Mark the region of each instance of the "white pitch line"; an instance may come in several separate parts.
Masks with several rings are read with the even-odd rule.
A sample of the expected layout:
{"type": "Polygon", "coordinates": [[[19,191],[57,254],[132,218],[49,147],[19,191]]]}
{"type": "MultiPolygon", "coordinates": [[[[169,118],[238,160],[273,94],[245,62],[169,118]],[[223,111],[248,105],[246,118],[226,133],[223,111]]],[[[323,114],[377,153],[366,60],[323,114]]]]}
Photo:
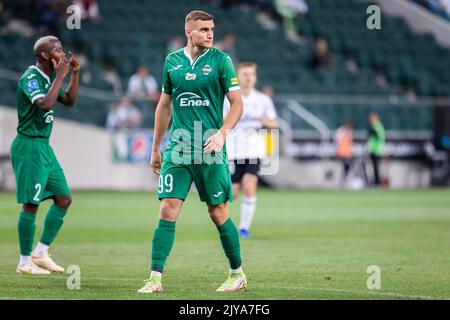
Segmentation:
{"type": "MultiPolygon", "coordinates": [[[[261,285],[261,287],[273,288],[282,289],[288,289],[308,291],[316,291],[333,292],[354,294],[361,295],[389,296],[401,298],[415,299],[432,300],[450,300],[450,297],[437,297],[429,296],[411,295],[399,293],[391,292],[382,292],[371,290],[365,291],[344,289],[322,288],[309,288],[298,286],[299,287],[287,286],[261,285]]],[[[82,277],[81,280],[112,281],[133,281],[140,282],[140,279],[134,278],[125,278],[103,277],[82,277]]],[[[62,277],[52,278],[51,279],[59,280],[66,279],[62,277]]],[[[29,276],[27,277],[42,278],[46,278],[48,277],[36,276],[29,276]]],[[[0,297],[0,299],[13,299],[15,298],[4,297],[0,297]]]]}
{"type": "Polygon", "coordinates": [[[399,293],[391,292],[376,291],[372,290],[365,291],[344,289],[322,288],[310,288],[302,287],[276,286],[270,285],[272,286],[264,286],[269,288],[290,289],[300,290],[315,291],[320,291],[335,292],[348,293],[364,295],[366,294],[370,295],[374,295],[383,296],[383,295],[399,297],[414,299],[437,300],[450,300],[450,297],[437,297],[427,296],[411,295],[399,293]]]}
{"type": "MultiPolygon", "coordinates": [[[[434,300],[450,300],[450,297],[435,297],[429,296],[411,295],[399,293],[391,292],[381,292],[369,290],[367,291],[363,291],[344,289],[320,288],[293,287],[280,286],[276,286],[270,285],[272,286],[263,286],[271,288],[292,289],[298,290],[317,291],[323,291],[336,292],[349,293],[363,295],[365,294],[382,296],[384,295],[403,298],[417,299],[434,300]]],[[[135,281],[138,279],[130,278],[116,278],[95,277],[91,278],[84,278],[87,280],[114,281],[135,281]]]]}

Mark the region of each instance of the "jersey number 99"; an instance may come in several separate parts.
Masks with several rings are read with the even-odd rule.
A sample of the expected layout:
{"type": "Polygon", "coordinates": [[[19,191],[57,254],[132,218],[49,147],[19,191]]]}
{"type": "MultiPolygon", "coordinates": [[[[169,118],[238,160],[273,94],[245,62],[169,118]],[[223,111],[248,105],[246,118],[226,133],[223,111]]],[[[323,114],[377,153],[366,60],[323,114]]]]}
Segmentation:
{"type": "Polygon", "coordinates": [[[172,174],[166,174],[165,176],[161,175],[159,176],[158,189],[158,193],[162,193],[164,192],[168,193],[172,192],[173,188],[173,178],[172,174]]]}

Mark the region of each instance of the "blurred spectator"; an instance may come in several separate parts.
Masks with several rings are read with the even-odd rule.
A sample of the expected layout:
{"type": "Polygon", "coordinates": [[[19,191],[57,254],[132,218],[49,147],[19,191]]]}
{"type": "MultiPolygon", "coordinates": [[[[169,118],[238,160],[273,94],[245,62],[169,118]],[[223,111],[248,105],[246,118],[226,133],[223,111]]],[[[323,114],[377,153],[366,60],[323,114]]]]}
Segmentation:
{"type": "Polygon", "coordinates": [[[5,9],[3,1],[0,1],[0,37],[9,33],[9,26],[8,26],[10,18],[10,13],[5,9]]]}
{"type": "Polygon", "coordinates": [[[352,125],[350,122],[346,122],[338,128],[335,134],[336,147],[337,151],[336,154],[337,158],[342,162],[343,166],[343,184],[347,181],[348,174],[350,170],[352,159],[353,140],[352,129],[352,125]]]}
{"type": "Polygon", "coordinates": [[[158,95],[158,85],[156,79],[151,75],[146,67],[141,66],[135,74],[131,76],[128,83],[128,87],[127,94],[131,97],[135,98],[139,98],[156,99],[158,95]]]}
{"type": "Polygon", "coordinates": [[[380,186],[379,161],[384,151],[385,137],[385,133],[383,125],[381,122],[378,113],[372,112],[369,116],[369,131],[368,136],[367,145],[370,155],[371,161],[373,166],[374,178],[374,186],[380,186]]]}
{"type": "Polygon", "coordinates": [[[317,38],[315,44],[315,49],[312,57],[311,58],[311,67],[315,69],[329,69],[331,66],[331,58],[329,50],[327,41],[323,38],[317,38]]]}
{"type": "Polygon", "coordinates": [[[304,0],[274,0],[274,6],[279,15],[283,17],[283,23],[287,38],[293,42],[299,44],[303,44],[305,40],[299,36],[299,31],[295,22],[295,18],[300,14],[306,14],[309,10],[308,6],[304,0]]]}
{"type": "Polygon", "coordinates": [[[95,21],[98,19],[99,15],[99,11],[98,7],[97,2],[96,0],[74,0],[72,4],[79,6],[81,10],[81,19],[95,21]]]}
{"type": "Polygon", "coordinates": [[[129,98],[124,96],[118,105],[113,106],[108,114],[106,122],[106,127],[111,130],[135,129],[139,127],[142,122],[142,114],[137,107],[132,104],[129,98]]]}
{"type": "Polygon", "coordinates": [[[234,63],[238,63],[238,60],[236,52],[236,48],[235,43],[236,45],[236,40],[235,35],[229,33],[224,36],[222,40],[217,42],[215,46],[219,49],[227,53],[230,57],[234,63]]]}
{"type": "Polygon", "coordinates": [[[44,34],[44,33],[51,34],[57,36],[59,35],[59,29],[58,25],[61,19],[65,16],[66,12],[67,5],[66,1],[62,0],[49,0],[45,2],[37,2],[37,5],[40,10],[38,12],[39,21],[42,27],[41,33],[44,34]]]}
{"type": "Polygon", "coordinates": [[[105,59],[103,62],[102,77],[103,80],[112,86],[113,90],[113,92],[117,95],[123,94],[122,93],[122,84],[121,79],[116,69],[115,65],[113,61],[109,59],[105,59]]]}
{"type": "Polygon", "coordinates": [[[355,59],[352,55],[348,55],[347,54],[345,63],[347,71],[352,74],[355,75],[358,73],[358,66],[355,59]]]}
{"type": "Polygon", "coordinates": [[[183,39],[182,40],[181,36],[174,36],[176,37],[171,38],[168,43],[167,46],[167,54],[175,51],[183,47],[184,46],[183,39]]]}
{"type": "Polygon", "coordinates": [[[268,85],[267,85],[263,87],[261,91],[270,97],[273,98],[275,93],[274,94],[274,90],[272,86],[268,85]]]}

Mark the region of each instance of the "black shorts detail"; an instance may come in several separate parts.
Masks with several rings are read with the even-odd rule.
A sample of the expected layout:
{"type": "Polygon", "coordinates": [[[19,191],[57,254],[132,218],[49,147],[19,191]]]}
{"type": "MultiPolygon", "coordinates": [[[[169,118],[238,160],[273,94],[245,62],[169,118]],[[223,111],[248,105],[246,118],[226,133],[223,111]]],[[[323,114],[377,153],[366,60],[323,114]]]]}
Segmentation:
{"type": "Polygon", "coordinates": [[[260,159],[241,159],[239,160],[230,160],[229,163],[231,178],[232,183],[239,183],[242,179],[242,178],[246,173],[254,175],[260,177],[260,170],[261,164],[260,159]]]}

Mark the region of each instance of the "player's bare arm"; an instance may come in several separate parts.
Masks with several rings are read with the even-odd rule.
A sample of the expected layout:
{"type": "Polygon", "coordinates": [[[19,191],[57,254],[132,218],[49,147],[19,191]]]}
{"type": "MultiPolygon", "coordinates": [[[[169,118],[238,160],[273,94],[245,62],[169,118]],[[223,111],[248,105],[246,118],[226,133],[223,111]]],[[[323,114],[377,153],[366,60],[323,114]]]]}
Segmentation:
{"type": "Polygon", "coordinates": [[[270,129],[274,129],[278,128],[278,120],[276,119],[271,120],[266,118],[260,118],[258,119],[262,124],[263,126],[268,128],[270,129]]]}
{"type": "Polygon", "coordinates": [[[53,59],[54,67],[56,71],[56,76],[54,81],[50,89],[47,94],[43,97],[35,101],[36,105],[46,111],[51,110],[55,105],[57,101],[58,97],[58,93],[62,86],[63,80],[69,71],[70,69],[70,64],[68,59],[63,56],[57,64],[53,59]]]}
{"type": "Polygon", "coordinates": [[[228,134],[235,126],[238,122],[242,115],[243,111],[243,104],[240,90],[235,90],[227,93],[227,97],[230,103],[230,110],[226,117],[225,117],[223,125],[218,132],[207,139],[204,146],[204,150],[207,152],[217,152],[221,150],[225,142],[226,138],[228,134]]]}
{"type": "Polygon", "coordinates": [[[171,103],[172,99],[172,96],[163,92],[161,96],[155,111],[154,138],[152,147],[152,151],[150,165],[154,173],[159,174],[161,167],[161,161],[160,146],[164,135],[168,127],[172,114],[172,107],[171,103]]]}
{"type": "Polygon", "coordinates": [[[70,50],[69,53],[70,57],[69,61],[71,72],[71,77],[70,82],[63,96],[59,97],[58,101],[66,106],[70,107],[74,105],[78,91],[79,83],[80,62],[73,54],[70,50]]]}

